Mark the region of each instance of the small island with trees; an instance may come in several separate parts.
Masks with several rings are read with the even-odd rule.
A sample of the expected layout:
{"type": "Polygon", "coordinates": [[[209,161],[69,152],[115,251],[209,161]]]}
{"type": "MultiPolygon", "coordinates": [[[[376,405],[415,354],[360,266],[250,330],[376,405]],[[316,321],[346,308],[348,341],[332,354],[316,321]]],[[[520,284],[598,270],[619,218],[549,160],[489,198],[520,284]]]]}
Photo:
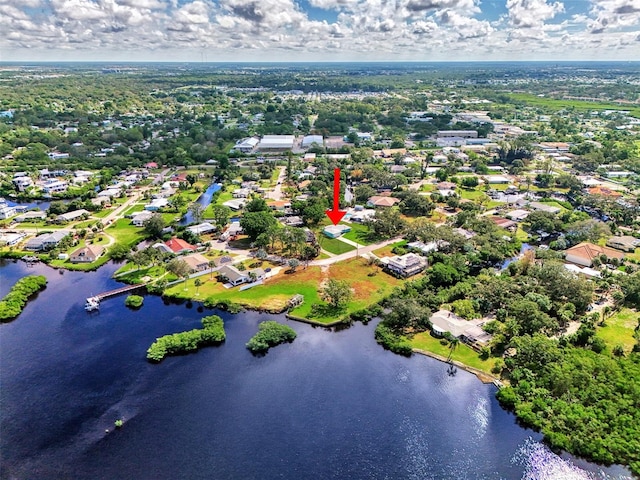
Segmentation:
{"type": "Polygon", "coordinates": [[[213,315],[202,318],[202,328],[163,336],[156,339],[147,351],[147,359],[154,362],[160,362],[168,355],[176,355],[190,353],[197,351],[201,347],[220,344],[225,340],[226,336],[223,321],[218,315],[213,315]]]}
{"type": "Polygon", "coordinates": [[[246,345],[249,350],[255,354],[259,354],[266,353],[270,348],[286,342],[292,342],[297,336],[296,332],[291,327],[279,323],[275,321],[264,321],[259,324],[259,330],[249,341],[246,345]]]}
{"type": "Polygon", "coordinates": [[[0,322],[3,322],[15,319],[19,315],[31,296],[45,287],[47,282],[46,277],[39,275],[29,275],[18,280],[11,290],[0,302],[0,322]]]}
{"type": "Polygon", "coordinates": [[[134,309],[138,309],[142,306],[144,301],[144,297],[137,295],[129,295],[125,300],[125,305],[130,308],[134,309]]]}

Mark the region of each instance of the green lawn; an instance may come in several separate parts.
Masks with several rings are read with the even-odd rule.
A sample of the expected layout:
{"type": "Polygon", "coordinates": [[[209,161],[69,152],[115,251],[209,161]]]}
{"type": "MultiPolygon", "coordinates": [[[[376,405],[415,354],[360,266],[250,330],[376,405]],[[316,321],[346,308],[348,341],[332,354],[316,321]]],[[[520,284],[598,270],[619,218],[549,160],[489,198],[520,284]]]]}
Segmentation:
{"type": "Polygon", "coordinates": [[[396,246],[400,246],[405,247],[409,243],[405,240],[401,240],[397,242],[375,250],[371,253],[379,257],[388,257],[396,255],[392,251],[396,246]]]}
{"type": "Polygon", "coordinates": [[[625,256],[628,259],[635,260],[639,262],[640,262],[640,246],[638,249],[637,247],[633,253],[626,253],[625,256]]]}
{"type": "Polygon", "coordinates": [[[101,218],[103,218],[105,217],[111,213],[113,209],[105,208],[98,212],[94,212],[90,214],[94,217],[101,218]]]}
{"type": "Polygon", "coordinates": [[[489,197],[482,191],[475,190],[469,189],[461,188],[457,190],[461,198],[469,200],[477,201],[485,199],[488,200],[489,197]]]}
{"type": "Polygon", "coordinates": [[[118,243],[120,243],[131,246],[141,241],[145,238],[145,234],[143,228],[132,225],[130,219],[118,219],[104,231],[114,237],[118,243]]]}
{"type": "Polygon", "coordinates": [[[325,236],[321,234],[318,238],[318,242],[321,248],[329,252],[337,255],[351,251],[357,247],[348,244],[337,239],[332,239],[325,236]]]}
{"type": "Polygon", "coordinates": [[[374,243],[369,237],[369,227],[355,223],[350,223],[351,230],[342,236],[347,239],[358,243],[365,246],[374,243]]]}
{"type": "Polygon", "coordinates": [[[605,320],[605,326],[598,328],[597,335],[602,338],[610,349],[619,344],[623,345],[624,348],[627,353],[631,350],[636,342],[633,336],[634,330],[640,319],[640,313],[629,308],[625,308],[605,320]]]}
{"type": "Polygon", "coordinates": [[[131,215],[134,213],[143,211],[144,209],[144,205],[146,204],[140,203],[136,203],[124,212],[124,216],[131,215]]]}
{"type": "Polygon", "coordinates": [[[440,339],[433,337],[430,332],[423,332],[415,335],[410,341],[412,347],[423,350],[448,358],[451,353],[451,360],[457,361],[493,376],[491,369],[495,363],[495,359],[482,360],[478,355],[478,353],[468,346],[462,343],[458,344],[452,354],[448,344],[443,346],[440,342],[440,339]]]}
{"type": "Polygon", "coordinates": [[[395,286],[399,285],[403,282],[382,272],[377,267],[367,265],[364,259],[356,258],[330,266],[326,273],[319,267],[300,268],[293,274],[280,274],[273,278],[266,280],[265,284],[241,291],[236,287],[227,289],[213,277],[206,275],[199,277],[203,284],[196,290],[194,278],[167,289],[167,294],[174,297],[204,300],[210,297],[216,300],[227,300],[247,307],[271,310],[283,310],[294,295],[301,294],[305,297],[304,303],[292,311],[292,315],[326,324],[335,322],[353,312],[364,308],[390,294],[395,286]],[[345,309],[336,312],[326,308],[326,304],[321,300],[318,290],[320,284],[328,278],[333,278],[347,281],[354,292],[354,296],[345,309]],[[318,313],[311,312],[313,304],[325,305],[318,313]]]}

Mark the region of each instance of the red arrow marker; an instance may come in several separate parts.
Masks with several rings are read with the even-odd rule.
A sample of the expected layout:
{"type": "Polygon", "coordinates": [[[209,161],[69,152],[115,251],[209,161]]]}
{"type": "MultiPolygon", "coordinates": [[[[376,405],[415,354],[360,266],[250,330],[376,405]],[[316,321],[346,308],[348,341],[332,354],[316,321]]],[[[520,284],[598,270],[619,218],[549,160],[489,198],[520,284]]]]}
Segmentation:
{"type": "Polygon", "coordinates": [[[337,225],[346,213],[346,211],[340,211],[339,208],[340,182],[340,169],[335,167],[334,172],[334,181],[333,210],[326,210],[326,215],[330,218],[334,225],[337,225]]]}

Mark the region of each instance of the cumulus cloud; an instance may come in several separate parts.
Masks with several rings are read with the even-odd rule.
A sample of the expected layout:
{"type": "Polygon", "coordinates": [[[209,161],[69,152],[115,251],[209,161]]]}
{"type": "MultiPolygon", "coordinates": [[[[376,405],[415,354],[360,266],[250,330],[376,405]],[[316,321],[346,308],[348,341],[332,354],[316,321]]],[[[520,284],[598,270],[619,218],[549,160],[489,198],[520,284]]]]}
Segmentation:
{"type": "Polygon", "coordinates": [[[198,60],[203,50],[211,61],[221,55],[239,60],[305,59],[304,52],[313,52],[316,58],[325,60],[340,59],[376,60],[427,59],[488,59],[497,52],[504,58],[513,55],[522,58],[537,52],[538,58],[557,54],[559,58],[571,58],[562,52],[582,52],[591,46],[599,51],[630,52],[631,57],[638,57],[638,26],[640,22],[640,0],[593,0],[581,8],[573,8],[571,17],[561,22],[553,21],[564,9],[563,0],[506,0],[507,12],[502,18],[489,17],[481,0],[308,0],[309,5],[336,13],[335,21],[317,20],[302,7],[307,3],[297,0],[0,0],[0,31],[7,32],[0,39],[3,58],[7,58],[5,52],[21,52],[14,58],[28,58],[30,51],[49,49],[94,52],[123,52],[123,58],[135,59],[130,52],[158,51],[194,52],[198,60]]]}
{"type": "Polygon", "coordinates": [[[640,0],[600,0],[593,3],[592,9],[590,10],[593,20],[587,24],[591,33],[602,33],[606,30],[614,30],[627,27],[637,27],[640,23],[640,0]]]}
{"type": "Polygon", "coordinates": [[[553,18],[559,13],[564,12],[564,5],[560,2],[549,3],[545,0],[507,0],[508,17],[511,25],[517,28],[527,28],[540,27],[544,22],[553,18]]]}

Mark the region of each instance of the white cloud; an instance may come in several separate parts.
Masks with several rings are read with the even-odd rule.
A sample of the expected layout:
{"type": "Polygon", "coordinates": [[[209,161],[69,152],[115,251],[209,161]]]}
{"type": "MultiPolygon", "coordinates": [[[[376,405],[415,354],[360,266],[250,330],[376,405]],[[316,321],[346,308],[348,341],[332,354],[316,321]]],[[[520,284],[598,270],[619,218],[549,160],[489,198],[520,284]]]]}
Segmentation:
{"type": "Polygon", "coordinates": [[[640,0],[599,0],[593,2],[590,13],[594,18],[588,25],[589,30],[593,33],[602,33],[606,30],[613,30],[628,27],[638,27],[640,24],[640,0]]]}
{"type": "Polygon", "coordinates": [[[540,27],[546,20],[550,20],[558,14],[564,12],[564,5],[560,2],[549,3],[545,0],[507,0],[508,17],[511,25],[517,28],[529,28],[540,27]]]}

